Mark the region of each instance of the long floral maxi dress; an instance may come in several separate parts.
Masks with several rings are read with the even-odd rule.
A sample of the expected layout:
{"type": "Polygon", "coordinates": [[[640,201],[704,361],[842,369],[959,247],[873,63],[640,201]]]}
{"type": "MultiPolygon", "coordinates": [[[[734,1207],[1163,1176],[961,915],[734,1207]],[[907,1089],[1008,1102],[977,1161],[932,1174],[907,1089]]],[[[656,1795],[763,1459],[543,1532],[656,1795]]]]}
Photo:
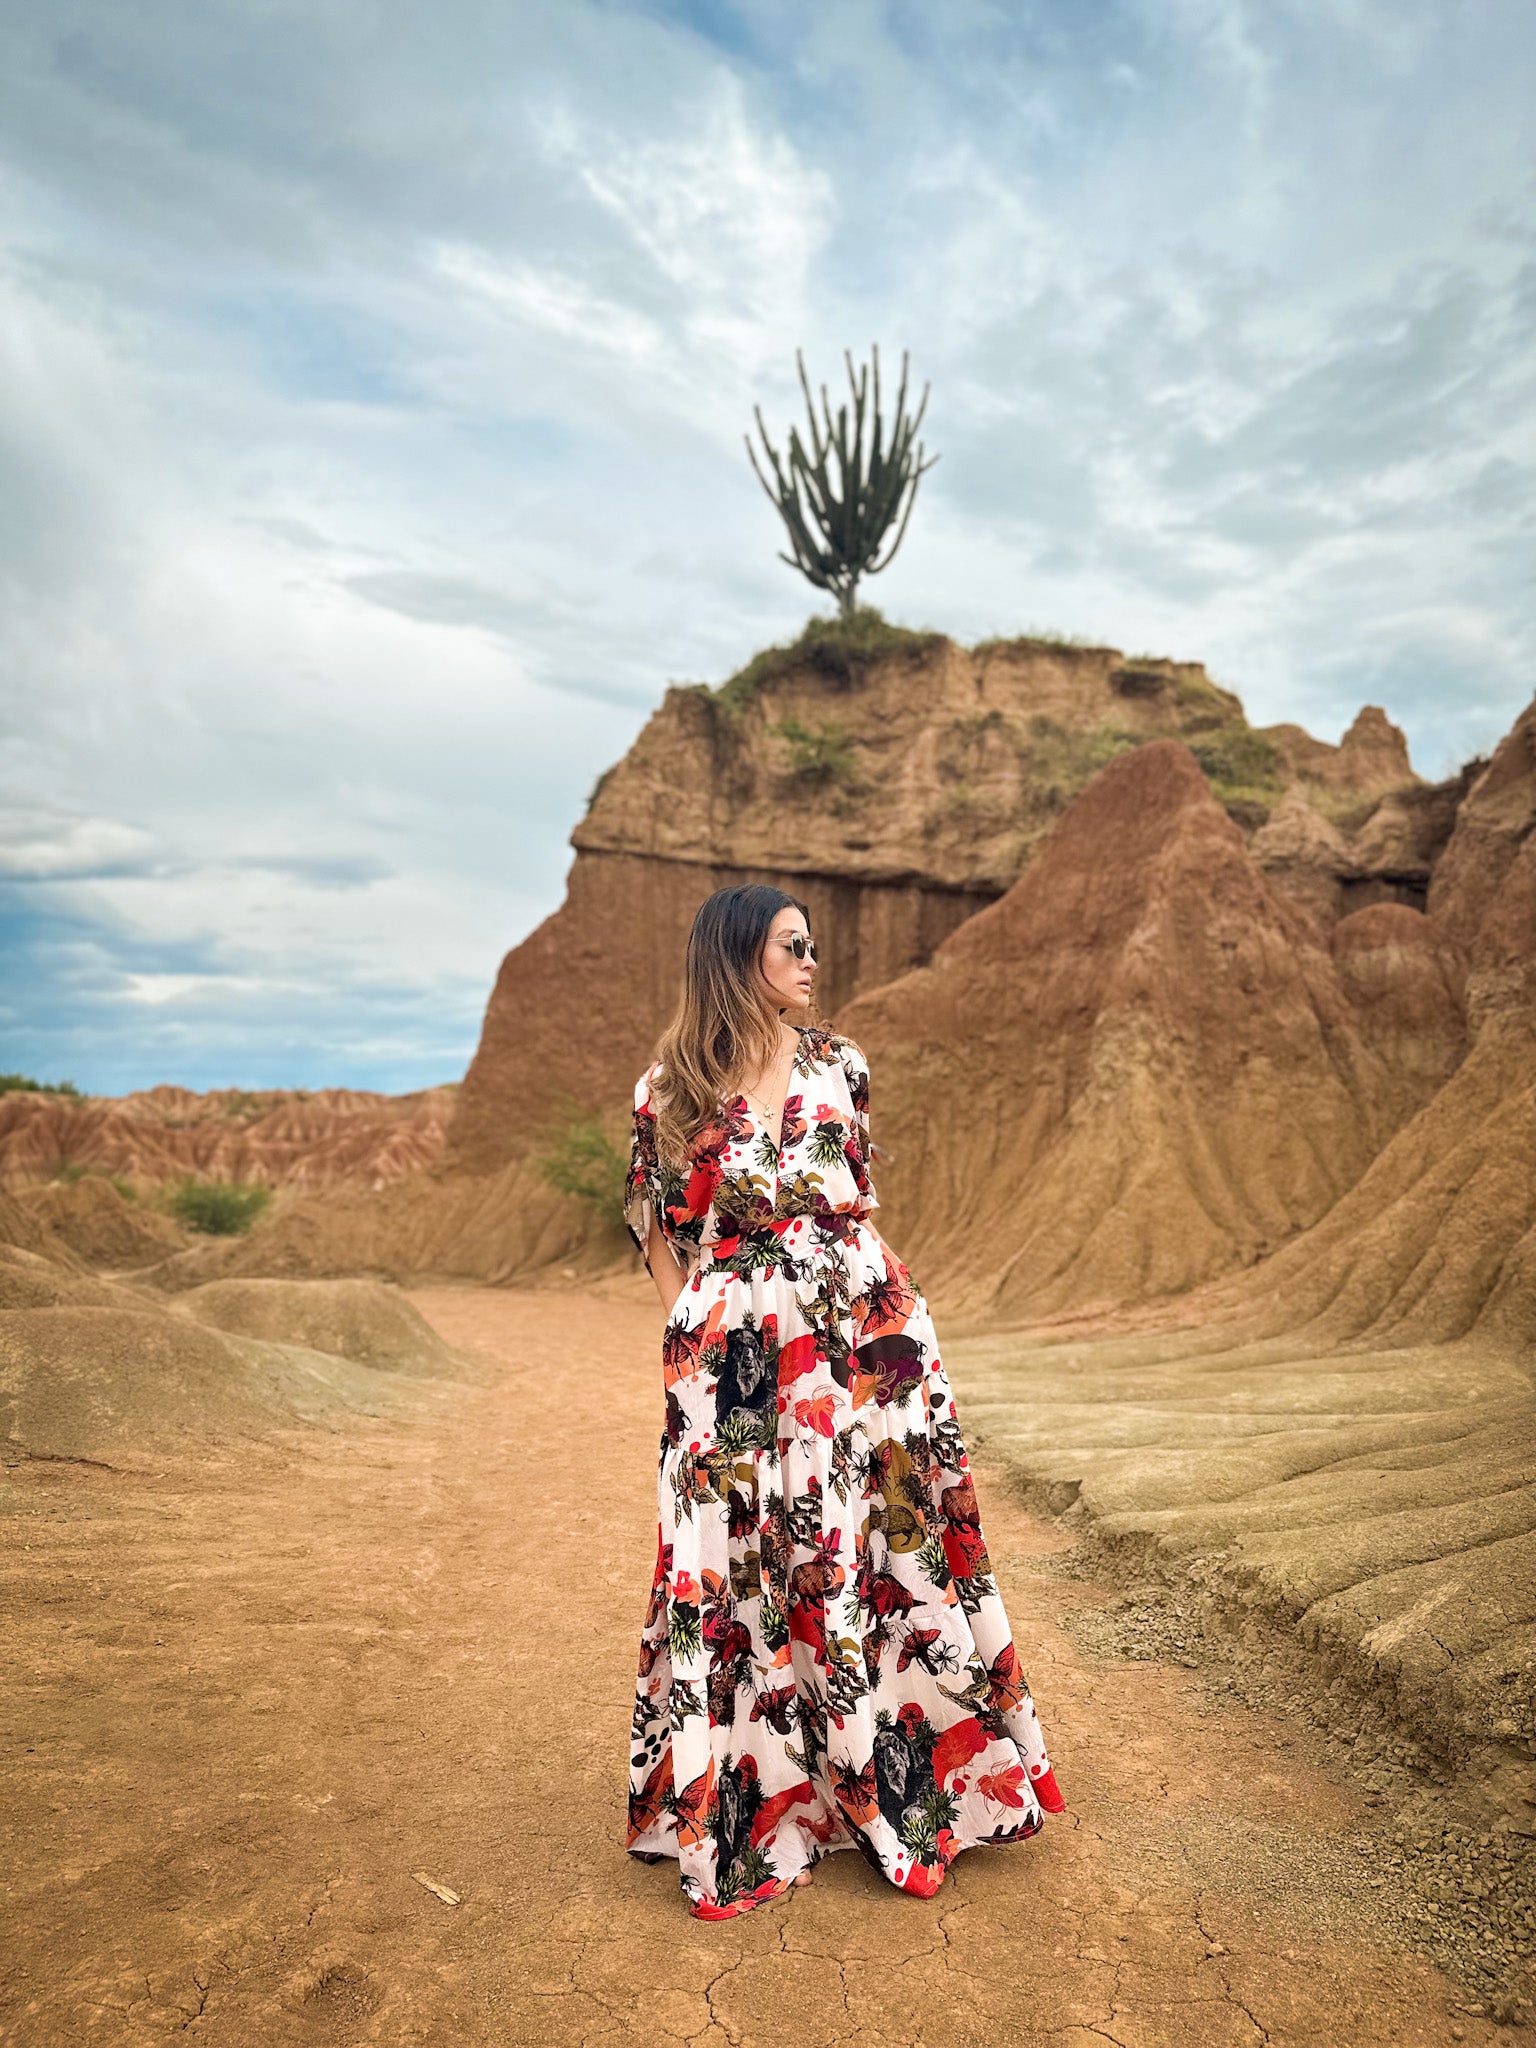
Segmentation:
{"type": "Polygon", "coordinates": [[[825,1852],[851,1846],[903,1891],[929,1897],[962,1849],[1029,1837],[1062,1803],[988,1558],[957,1413],[924,1297],[872,1224],[867,1062],[852,1039],[804,1027],[777,1134],[739,1096],[696,1138],[688,1171],[659,1162],[650,1094],[657,1064],[638,1081],[624,1216],[647,1264],[652,1215],[689,1276],[662,1336],[665,1424],[660,1444],[658,1554],[641,1643],[630,1760],[629,1851],[648,1862],[675,1856],[691,1913],[723,1918],[780,1893],[825,1852]]]}

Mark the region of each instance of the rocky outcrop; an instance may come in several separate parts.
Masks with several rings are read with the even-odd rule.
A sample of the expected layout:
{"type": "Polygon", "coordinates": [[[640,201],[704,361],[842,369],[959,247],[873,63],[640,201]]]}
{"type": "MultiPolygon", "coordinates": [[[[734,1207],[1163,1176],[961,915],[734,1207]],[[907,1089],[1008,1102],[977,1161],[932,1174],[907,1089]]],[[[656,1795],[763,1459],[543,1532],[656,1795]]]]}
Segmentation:
{"type": "Polygon", "coordinates": [[[1320,928],[1369,904],[1389,902],[1425,909],[1431,878],[1448,842],[1472,778],[1466,771],[1440,784],[1408,784],[1359,805],[1341,805],[1325,786],[1297,784],[1286,791],[1250,843],[1254,858],[1278,888],[1309,913],[1320,928]]]}
{"type": "Polygon", "coordinates": [[[367,1281],[227,1282],[169,1302],[68,1269],[44,1255],[0,1244],[0,1463],[31,1459],[142,1468],[169,1452],[206,1455],[210,1448],[310,1424],[335,1427],[338,1412],[396,1414],[421,1380],[473,1372],[395,1292],[367,1281]]]}
{"type": "Polygon", "coordinates": [[[64,1245],[87,1265],[111,1267],[123,1271],[149,1266],[185,1248],[187,1237],[169,1217],[126,1198],[109,1179],[87,1175],[76,1181],[19,1188],[14,1196],[18,1204],[42,1225],[50,1245],[64,1245]]]}
{"type": "Polygon", "coordinates": [[[0,1180],[15,1185],[48,1180],[69,1169],[155,1181],[192,1177],[298,1187],[382,1187],[431,1166],[440,1156],[456,1089],[448,1085],[396,1097],[342,1088],[309,1092],[220,1090],[203,1094],[170,1085],[118,1098],[68,1095],[17,1088],[0,1093],[0,1180]]]}
{"type": "Polygon", "coordinates": [[[891,1154],[876,1178],[897,1243],[921,1248],[922,1269],[955,1310],[1018,1321],[1077,1305],[1121,1303],[1176,1293],[1235,1266],[1248,1266],[1324,1214],[1459,1061],[1463,1047],[1454,960],[1415,911],[1388,905],[1339,930],[1349,985],[1317,930],[1264,877],[1185,746],[1166,740],[1136,749],[1103,771],[1071,807],[1012,890],[945,941],[929,965],[849,1005],[838,1021],[863,1043],[877,1078],[876,1138],[891,1154]]]}
{"type": "MultiPolygon", "coordinates": [[[[1193,1333],[1179,1340],[1216,1345],[1287,1333],[1321,1351],[1347,1343],[1443,1343],[1472,1335],[1519,1355],[1536,1350],[1536,947],[1536,706],[1533,702],[1473,782],[1435,876],[1425,928],[1432,958],[1388,967],[1399,986],[1389,1011],[1429,1022],[1449,1017],[1452,990],[1463,988],[1467,1054],[1383,1146],[1358,1179],[1315,1224],[1248,1272],[1234,1273],[1197,1290],[1185,1302],[1154,1304],[1116,1316],[1100,1329],[1163,1328],[1193,1333]]],[[[1366,1027],[1378,1046],[1401,1030],[1379,1006],[1366,1027]]]]}
{"type": "Polygon", "coordinates": [[[715,888],[748,879],[774,882],[807,902],[824,961],[818,994],[826,1014],[926,963],[945,939],[1015,883],[1070,802],[1106,764],[1158,738],[1182,738],[1216,801],[1245,833],[1263,825],[1289,786],[1320,790],[1359,809],[1413,779],[1401,733],[1369,706],[1336,748],[1289,727],[1253,732],[1238,700],[1195,665],[1032,639],[990,642],[967,651],[947,639],[868,625],[812,628],[794,648],[769,651],[723,687],[673,687],[621,763],[604,775],[571,839],[576,853],[563,906],[503,961],[448,1136],[451,1168],[485,1175],[537,1150],[544,1132],[575,1112],[610,1118],[627,1104],[632,1086],[676,1000],[682,945],[697,904],[715,888]]]}
{"type": "Polygon", "coordinates": [[[1366,706],[1359,711],[1337,746],[1315,739],[1296,723],[1283,723],[1259,729],[1260,735],[1276,746],[1291,780],[1356,802],[1417,783],[1403,730],[1391,723],[1382,707],[1366,706]]]}

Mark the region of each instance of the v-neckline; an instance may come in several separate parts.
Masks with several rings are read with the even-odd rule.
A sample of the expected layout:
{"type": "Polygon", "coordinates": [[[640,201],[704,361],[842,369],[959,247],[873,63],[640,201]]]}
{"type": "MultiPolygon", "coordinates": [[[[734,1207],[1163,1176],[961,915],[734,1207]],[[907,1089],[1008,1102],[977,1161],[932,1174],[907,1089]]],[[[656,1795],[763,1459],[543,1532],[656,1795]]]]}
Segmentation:
{"type": "MultiPolygon", "coordinates": [[[[779,1155],[783,1154],[788,1103],[793,1092],[793,1077],[805,1045],[807,1027],[795,1026],[798,1041],[790,1069],[784,1097],[780,1108],[776,1149],[779,1155]]],[[[771,1134],[771,1130],[767,1119],[758,1117],[753,1110],[751,1101],[744,1090],[737,1093],[736,1102],[744,1106],[750,1120],[771,1134]]]]}

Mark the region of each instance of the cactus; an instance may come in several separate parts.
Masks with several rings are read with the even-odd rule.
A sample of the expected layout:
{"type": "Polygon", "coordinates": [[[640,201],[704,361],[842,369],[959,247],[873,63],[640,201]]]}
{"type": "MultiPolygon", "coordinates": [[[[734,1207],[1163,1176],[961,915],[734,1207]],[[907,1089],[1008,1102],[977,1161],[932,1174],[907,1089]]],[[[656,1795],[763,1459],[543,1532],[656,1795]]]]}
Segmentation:
{"type": "Polygon", "coordinates": [[[768,482],[748,435],[745,441],[754,472],[784,522],[793,552],[779,557],[802,572],[813,585],[835,595],[843,618],[854,613],[858,581],[887,567],[904,537],[920,477],[938,458],[923,459],[923,446],[914,444],[928,399],[928,386],[914,416],[906,411],[908,359],[905,355],[888,446],[881,411],[878,350],[874,348],[872,368],[863,364],[856,375],[851,355],[845,352],[853,410],[851,430],[847,403],[839,406],[834,423],[825,385],[821,387],[820,418],[807,380],[802,354],[797,349],[796,362],[809,420],[810,454],[798,429],[791,425],[787,466],[770,441],[758,406],[753,410],[773,483],[768,482]],[[866,420],[872,429],[866,451],[866,420]]]}

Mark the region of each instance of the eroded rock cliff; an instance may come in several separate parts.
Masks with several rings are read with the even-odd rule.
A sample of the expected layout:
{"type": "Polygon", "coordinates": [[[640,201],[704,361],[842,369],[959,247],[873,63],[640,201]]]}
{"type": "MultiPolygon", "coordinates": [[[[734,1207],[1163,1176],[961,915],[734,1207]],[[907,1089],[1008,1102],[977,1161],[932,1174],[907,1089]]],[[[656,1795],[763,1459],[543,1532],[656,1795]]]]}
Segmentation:
{"type": "Polygon", "coordinates": [[[120,1097],[73,1096],[47,1091],[13,1088],[0,1095],[0,1180],[21,1185],[80,1170],[158,1182],[188,1176],[293,1187],[358,1186],[377,1189],[430,1167],[439,1157],[456,1090],[447,1086],[396,1096],[342,1088],[308,1091],[224,1089],[205,1093],[164,1085],[120,1097]]]}
{"type": "MultiPolygon", "coordinates": [[[[1213,683],[1200,665],[1026,638],[963,648],[939,635],[908,634],[864,622],[849,631],[813,626],[793,648],[771,650],[722,687],[672,687],[624,759],[606,774],[571,839],[576,851],[564,905],[503,961],[448,1136],[451,1167],[486,1174],[529,1152],[552,1121],[574,1109],[604,1116],[623,1103],[676,999],[682,945],[696,905],[715,888],[735,881],[770,880],[805,899],[825,958],[819,993],[826,1014],[928,961],[947,937],[1015,883],[1067,806],[1103,766],[1155,739],[1178,738],[1240,837],[1264,826],[1288,791],[1334,838],[1307,857],[1331,916],[1345,900],[1334,871],[1357,882],[1370,870],[1320,811],[1361,818],[1391,793],[1418,787],[1401,732],[1368,706],[1336,748],[1292,726],[1251,729],[1237,697],[1213,683]]],[[[1424,875],[1404,887],[1384,877],[1379,894],[1423,900],[1424,875]]]]}
{"type": "Polygon", "coordinates": [[[1333,935],[1349,968],[1342,976],[1326,937],[1266,880],[1184,744],[1167,739],[1140,747],[1107,767],[1074,802],[1011,891],[952,935],[927,966],[848,1005],[839,1020],[864,1045],[881,1090],[875,1121],[890,1154],[878,1179],[893,1224],[957,1307],[1019,1319],[1060,1308],[1170,1294],[1260,1257],[1316,1220],[1359,1177],[1387,1139],[1457,1065],[1465,1048],[1455,957],[1418,912],[1388,904],[1349,917],[1333,935]]]}

